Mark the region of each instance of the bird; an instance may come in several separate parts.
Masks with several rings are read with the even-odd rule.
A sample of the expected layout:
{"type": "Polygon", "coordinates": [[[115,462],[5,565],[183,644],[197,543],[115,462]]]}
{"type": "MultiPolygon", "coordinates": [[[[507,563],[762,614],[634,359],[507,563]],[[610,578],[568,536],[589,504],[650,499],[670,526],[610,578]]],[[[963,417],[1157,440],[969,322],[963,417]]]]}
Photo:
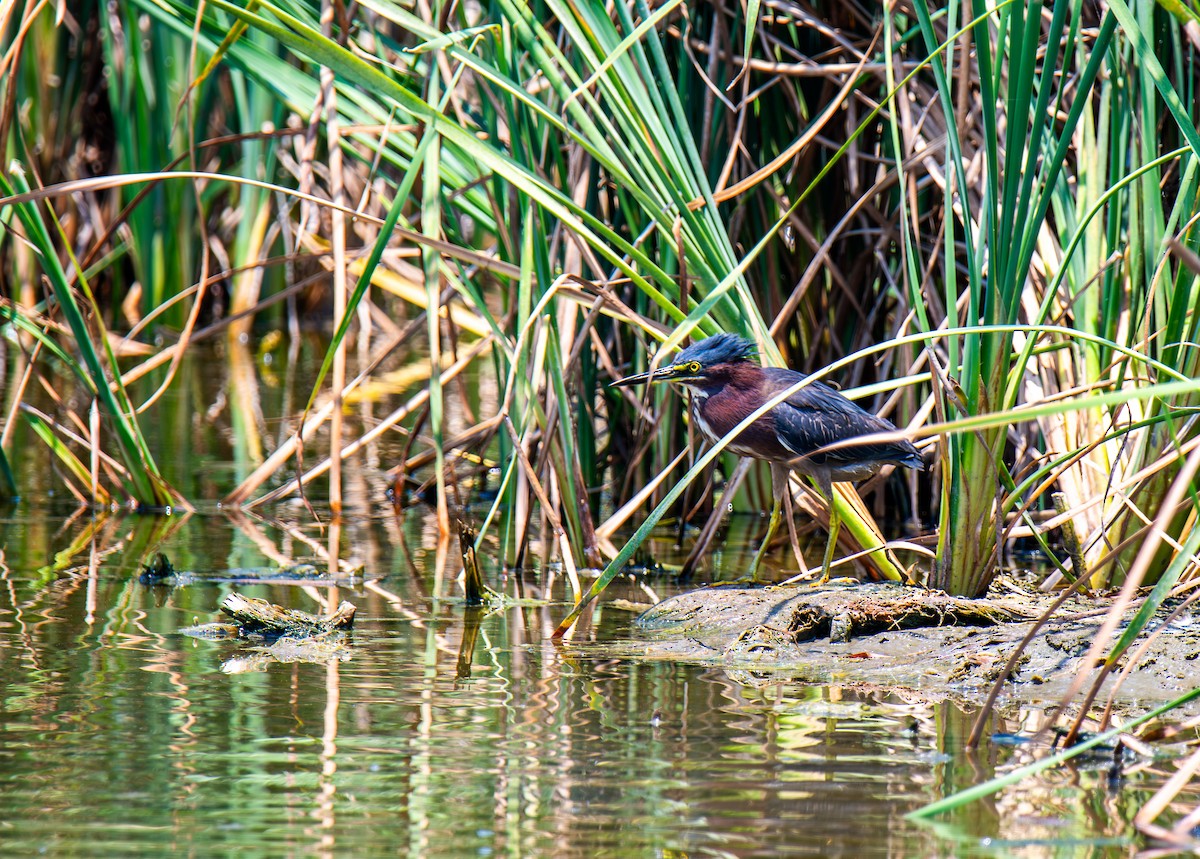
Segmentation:
{"type": "MultiPolygon", "coordinates": [[[[726,449],[738,455],[764,461],[770,465],[773,488],[773,507],[766,534],[746,576],[755,583],[758,569],[778,526],[790,471],[811,477],[830,506],[830,525],[819,584],[828,582],[840,522],[832,491],[832,483],[862,480],[877,473],[887,464],[923,471],[926,464],[915,445],[901,438],[848,443],[857,437],[899,433],[892,423],[865,410],[822,381],[812,380],[773,406],[727,443],[726,449]]],[[[751,341],[729,332],[708,337],[680,351],[668,365],[615,380],[613,387],[672,382],[683,386],[692,393],[691,414],[694,423],[709,441],[716,443],[769,400],[809,378],[805,374],[789,369],[761,366],[756,359],[757,348],[751,341]]]]}

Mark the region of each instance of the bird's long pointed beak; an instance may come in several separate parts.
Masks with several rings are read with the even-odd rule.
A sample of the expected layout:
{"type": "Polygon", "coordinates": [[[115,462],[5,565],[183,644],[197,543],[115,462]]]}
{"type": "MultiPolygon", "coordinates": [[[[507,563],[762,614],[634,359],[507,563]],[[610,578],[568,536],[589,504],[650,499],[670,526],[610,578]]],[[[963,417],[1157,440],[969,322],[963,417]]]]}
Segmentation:
{"type": "Polygon", "coordinates": [[[629,386],[644,383],[652,383],[666,381],[677,375],[674,366],[667,366],[653,370],[628,376],[610,383],[610,387],[618,387],[629,386]]]}

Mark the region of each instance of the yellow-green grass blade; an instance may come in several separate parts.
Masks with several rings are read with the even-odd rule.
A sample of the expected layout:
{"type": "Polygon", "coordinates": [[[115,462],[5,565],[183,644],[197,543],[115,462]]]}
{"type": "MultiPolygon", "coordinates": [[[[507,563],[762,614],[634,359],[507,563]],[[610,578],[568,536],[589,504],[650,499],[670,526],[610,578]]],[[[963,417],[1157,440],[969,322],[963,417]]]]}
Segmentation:
{"type": "Polygon", "coordinates": [[[82,491],[89,492],[94,491],[93,503],[105,506],[110,503],[110,496],[106,489],[99,485],[93,487],[89,470],[74,453],[54,432],[52,428],[41,416],[26,412],[24,416],[31,427],[75,480],[82,491]]]}

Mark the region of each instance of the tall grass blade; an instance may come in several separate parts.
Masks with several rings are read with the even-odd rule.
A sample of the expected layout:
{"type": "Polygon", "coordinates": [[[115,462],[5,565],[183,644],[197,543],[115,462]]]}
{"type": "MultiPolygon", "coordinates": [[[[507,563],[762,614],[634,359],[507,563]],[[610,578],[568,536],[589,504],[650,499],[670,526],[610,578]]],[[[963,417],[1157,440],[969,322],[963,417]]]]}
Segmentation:
{"type": "MultiPolygon", "coordinates": [[[[131,404],[118,377],[111,383],[103,365],[117,366],[109,346],[100,311],[85,281],[77,281],[98,332],[94,338],[82,308],[76,300],[75,292],[62,266],[45,224],[32,203],[16,203],[14,208],[25,230],[26,237],[38,253],[42,268],[73,336],[90,380],[89,386],[100,402],[103,415],[117,441],[119,450],[127,471],[127,491],[140,506],[169,507],[176,499],[162,479],[139,427],[131,404]],[[97,342],[105,353],[104,359],[97,349],[97,342]]],[[[13,164],[7,176],[0,175],[0,191],[6,196],[30,191],[20,168],[13,164]]]]}

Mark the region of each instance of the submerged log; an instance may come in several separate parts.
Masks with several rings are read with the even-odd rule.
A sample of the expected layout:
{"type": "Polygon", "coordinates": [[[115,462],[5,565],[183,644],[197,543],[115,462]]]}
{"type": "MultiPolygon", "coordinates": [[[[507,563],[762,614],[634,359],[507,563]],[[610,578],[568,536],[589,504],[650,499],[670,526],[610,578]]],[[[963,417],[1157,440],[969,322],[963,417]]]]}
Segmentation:
{"type": "Polygon", "coordinates": [[[222,601],[220,608],[233,622],[217,622],[182,628],[180,632],[191,637],[212,640],[239,639],[247,647],[224,662],[221,669],[224,673],[234,674],[266,670],[270,664],[303,662],[323,664],[351,659],[350,634],[356,608],[344,600],[330,617],[323,617],[275,605],[265,600],[249,597],[233,592],[222,601]]]}
{"type": "Polygon", "coordinates": [[[262,599],[248,597],[235,592],[226,596],[219,607],[246,633],[256,633],[269,636],[289,636],[295,638],[314,636],[352,628],[356,607],[344,600],[330,617],[321,617],[301,611],[283,608],[262,599]]]}

